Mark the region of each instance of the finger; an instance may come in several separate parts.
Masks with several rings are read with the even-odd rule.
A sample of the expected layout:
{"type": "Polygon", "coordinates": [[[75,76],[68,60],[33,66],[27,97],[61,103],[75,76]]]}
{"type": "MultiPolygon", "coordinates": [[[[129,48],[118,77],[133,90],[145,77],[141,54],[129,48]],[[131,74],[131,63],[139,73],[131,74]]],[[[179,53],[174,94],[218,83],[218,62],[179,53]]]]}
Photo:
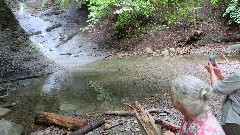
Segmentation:
{"type": "Polygon", "coordinates": [[[210,67],[212,67],[211,61],[208,61],[209,68],[210,67]]]}

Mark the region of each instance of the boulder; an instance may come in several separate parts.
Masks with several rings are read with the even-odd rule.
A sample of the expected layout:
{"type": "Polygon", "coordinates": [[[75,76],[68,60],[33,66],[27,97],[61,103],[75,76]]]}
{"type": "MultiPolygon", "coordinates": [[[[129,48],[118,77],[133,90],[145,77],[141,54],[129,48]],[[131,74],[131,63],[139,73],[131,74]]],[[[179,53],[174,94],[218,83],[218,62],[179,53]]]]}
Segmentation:
{"type": "Polygon", "coordinates": [[[20,135],[22,134],[24,129],[23,128],[22,126],[6,120],[2,119],[1,121],[0,119],[0,128],[1,126],[0,131],[0,135],[20,135]]]}
{"type": "Polygon", "coordinates": [[[4,108],[0,107],[0,117],[5,115],[8,114],[11,110],[7,108],[4,108]]]}

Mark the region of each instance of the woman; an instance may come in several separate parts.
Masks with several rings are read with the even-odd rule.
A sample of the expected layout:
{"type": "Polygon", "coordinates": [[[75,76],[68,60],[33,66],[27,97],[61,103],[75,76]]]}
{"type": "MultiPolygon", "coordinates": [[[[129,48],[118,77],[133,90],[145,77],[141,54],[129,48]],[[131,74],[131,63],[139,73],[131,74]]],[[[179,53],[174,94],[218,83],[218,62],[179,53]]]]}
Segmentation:
{"type": "MultiPolygon", "coordinates": [[[[211,91],[212,91],[211,87],[207,85],[201,80],[193,76],[187,75],[183,76],[181,76],[172,81],[171,93],[170,96],[173,107],[181,112],[185,118],[182,121],[179,132],[176,134],[181,135],[225,135],[225,134],[222,128],[215,117],[213,115],[209,108],[208,103],[209,99],[211,96],[211,91]]],[[[166,134],[164,135],[170,135],[174,134],[168,131],[164,133],[166,134]]]]}
{"type": "Polygon", "coordinates": [[[224,130],[227,135],[239,135],[240,133],[240,69],[234,71],[234,72],[227,76],[224,74],[222,72],[218,66],[213,67],[210,62],[206,62],[208,63],[205,63],[205,67],[208,71],[210,75],[210,78],[213,89],[214,92],[222,94],[227,96],[223,102],[222,114],[221,121],[222,126],[224,130]]]}

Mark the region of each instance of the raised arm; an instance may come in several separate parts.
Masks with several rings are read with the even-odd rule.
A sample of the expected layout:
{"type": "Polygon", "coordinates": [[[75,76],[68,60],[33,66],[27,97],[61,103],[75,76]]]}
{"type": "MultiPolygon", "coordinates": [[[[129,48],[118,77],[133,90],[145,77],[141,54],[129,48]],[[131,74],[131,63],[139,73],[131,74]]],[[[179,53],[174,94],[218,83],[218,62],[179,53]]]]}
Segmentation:
{"type": "Polygon", "coordinates": [[[208,61],[208,62],[204,64],[205,69],[206,68],[210,75],[211,84],[219,82],[218,81],[216,74],[214,73],[213,66],[212,66],[210,61],[208,61]]]}

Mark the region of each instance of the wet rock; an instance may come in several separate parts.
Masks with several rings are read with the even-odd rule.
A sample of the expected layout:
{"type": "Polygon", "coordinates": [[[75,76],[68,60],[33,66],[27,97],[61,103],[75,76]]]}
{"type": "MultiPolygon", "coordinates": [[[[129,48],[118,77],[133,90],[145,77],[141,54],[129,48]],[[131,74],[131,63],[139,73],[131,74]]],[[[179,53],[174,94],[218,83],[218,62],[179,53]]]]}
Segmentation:
{"type": "Polygon", "coordinates": [[[71,104],[64,104],[60,105],[59,109],[63,111],[72,111],[77,109],[77,107],[71,104]]]}
{"type": "Polygon", "coordinates": [[[42,33],[42,31],[36,31],[32,32],[28,32],[30,33],[27,35],[31,36],[38,35],[42,33]]]}
{"type": "Polygon", "coordinates": [[[12,122],[7,121],[7,120],[2,119],[1,121],[0,119],[0,128],[1,126],[0,130],[0,134],[3,135],[21,135],[23,132],[23,127],[20,125],[16,124],[12,122]]]}
{"type": "Polygon", "coordinates": [[[46,32],[48,32],[52,31],[52,30],[62,26],[62,24],[56,23],[58,24],[53,24],[53,25],[47,28],[46,27],[46,32]]]}
{"type": "Polygon", "coordinates": [[[3,116],[4,116],[10,112],[11,110],[7,108],[4,108],[0,107],[0,117],[3,116]]]}
{"type": "Polygon", "coordinates": [[[38,131],[30,133],[30,135],[46,135],[44,131],[38,131]]]}
{"type": "Polygon", "coordinates": [[[61,53],[63,54],[59,54],[62,55],[72,55],[72,53],[61,53]]]}

